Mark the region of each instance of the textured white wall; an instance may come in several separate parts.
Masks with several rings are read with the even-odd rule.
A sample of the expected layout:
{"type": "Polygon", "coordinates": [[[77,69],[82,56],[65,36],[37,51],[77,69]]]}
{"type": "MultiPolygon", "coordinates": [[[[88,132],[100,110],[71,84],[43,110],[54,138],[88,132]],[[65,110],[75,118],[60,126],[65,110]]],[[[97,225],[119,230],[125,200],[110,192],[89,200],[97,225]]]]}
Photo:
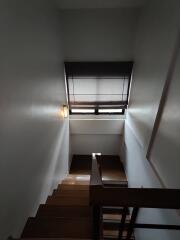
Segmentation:
{"type": "MultiPolygon", "coordinates": [[[[173,188],[180,188],[180,149],[179,145],[180,141],[180,134],[179,136],[180,128],[180,70],[180,48],[179,50],[179,56],[175,68],[166,103],[157,134],[153,147],[151,155],[151,160],[162,179],[166,187],[173,188]]],[[[180,47],[180,41],[179,44],[180,47]]]]}
{"type": "Polygon", "coordinates": [[[119,145],[120,147],[122,140],[121,135],[109,134],[73,134],[71,135],[71,139],[72,153],[75,154],[90,154],[90,156],[93,152],[98,153],[96,152],[101,153],[105,155],[119,155],[120,151],[119,145]]]}
{"type": "MultiPolygon", "coordinates": [[[[134,50],[134,41],[139,11],[139,9],[127,8],[122,9],[87,9],[61,10],[60,15],[62,20],[63,32],[63,43],[65,60],[73,61],[103,61],[130,60],[133,58],[134,50]]],[[[117,121],[103,120],[109,118],[106,116],[101,116],[102,120],[98,120],[88,121],[89,116],[85,116],[86,120],[82,120],[76,121],[70,121],[71,140],[72,154],[88,154],[94,151],[99,151],[105,154],[119,154],[119,144],[121,141],[121,136],[124,123],[123,121],[117,121]]],[[[76,116],[75,118],[80,118],[76,116]]]]}
{"type": "Polygon", "coordinates": [[[134,132],[137,137],[140,144],[146,152],[148,146],[159,103],[162,92],[163,86],[167,76],[168,69],[171,59],[177,35],[177,27],[179,11],[178,1],[174,0],[172,1],[166,0],[164,1],[152,1],[148,4],[146,9],[142,11],[142,16],[139,20],[139,25],[136,42],[134,72],[132,88],[130,100],[130,107],[128,111],[128,121],[130,122],[134,132]]]}
{"type": "Polygon", "coordinates": [[[120,120],[116,119],[70,119],[70,128],[71,134],[112,134],[123,134],[124,120],[125,119],[120,120]]]}
{"type": "Polygon", "coordinates": [[[124,119],[108,119],[108,117],[98,116],[94,116],[83,119],[83,116],[76,117],[72,115],[70,121],[71,144],[72,150],[72,154],[90,154],[93,152],[100,152],[103,154],[115,155],[119,155],[120,151],[120,146],[122,141],[122,137],[124,126],[124,119]]]}
{"type": "MultiPolygon", "coordinates": [[[[168,70],[171,60],[173,49],[177,40],[178,28],[180,21],[179,17],[180,1],[175,1],[164,0],[162,1],[151,1],[143,13],[140,24],[137,41],[135,58],[134,75],[129,110],[128,108],[127,120],[125,124],[125,143],[122,154],[125,163],[130,187],[162,187],[161,183],[146,158],[146,154],[162,91],[164,83],[166,79],[168,70]]],[[[179,187],[179,178],[178,169],[180,169],[179,154],[178,146],[180,140],[178,135],[179,123],[179,81],[179,61],[177,64],[166,105],[152,152],[151,159],[165,186],[174,188],[179,187]]],[[[140,216],[140,222],[179,224],[180,217],[176,211],[170,211],[146,210],[142,210],[140,216]]],[[[180,232],[176,231],[144,230],[136,230],[136,238],[139,240],[150,240],[154,239],[175,240],[180,238],[180,232]]]]}
{"type": "MultiPolygon", "coordinates": [[[[125,163],[126,172],[128,177],[128,182],[130,187],[134,187],[155,188],[160,188],[162,187],[157,177],[146,158],[144,151],[138,141],[136,137],[133,133],[129,127],[127,123],[125,125],[125,146],[123,147],[123,151],[121,155],[125,163]]],[[[141,209],[139,213],[139,217],[137,222],[144,223],[151,223],[156,224],[154,223],[165,224],[179,224],[180,217],[176,211],[172,210],[165,210],[141,209]]],[[[143,229],[141,230],[136,230],[136,240],[150,240],[154,239],[173,240],[180,240],[180,231],[151,230],[143,229]]]]}
{"type": "Polygon", "coordinates": [[[136,31],[137,19],[139,11],[138,9],[128,8],[122,9],[90,9],[62,10],[61,14],[63,25],[63,37],[65,60],[94,61],[102,61],[129,60],[133,59],[134,41],[136,31]]]}
{"type": "Polygon", "coordinates": [[[66,175],[68,164],[69,138],[69,123],[59,116],[59,107],[66,102],[62,58],[60,24],[59,13],[56,12],[53,6],[53,1],[40,0],[22,1],[24,0],[15,1],[8,0],[0,2],[0,27],[1,31],[0,44],[1,51],[0,58],[0,147],[1,145],[0,157],[0,239],[4,239],[8,236],[18,237],[28,217],[34,214],[39,204],[45,201],[47,196],[61,179],[66,175]]]}

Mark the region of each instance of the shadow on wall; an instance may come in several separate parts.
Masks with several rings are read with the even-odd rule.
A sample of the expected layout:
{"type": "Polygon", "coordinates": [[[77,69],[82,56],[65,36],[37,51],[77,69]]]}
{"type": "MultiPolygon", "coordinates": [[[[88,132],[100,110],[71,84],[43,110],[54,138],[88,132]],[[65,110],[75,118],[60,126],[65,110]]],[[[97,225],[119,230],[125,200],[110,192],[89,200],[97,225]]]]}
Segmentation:
{"type": "Polygon", "coordinates": [[[63,124],[62,129],[59,133],[58,140],[57,138],[56,145],[54,151],[51,152],[53,153],[52,160],[53,158],[52,162],[54,163],[54,166],[51,165],[52,169],[53,169],[52,173],[53,178],[52,185],[50,191],[51,191],[55,188],[56,188],[59,183],[60,182],[64,179],[68,172],[69,156],[69,143],[70,139],[69,132],[69,121],[70,120],[66,119],[63,124]]]}
{"type": "Polygon", "coordinates": [[[0,78],[0,147],[1,145],[0,157],[0,239],[4,239],[8,236],[18,237],[28,217],[34,214],[40,202],[44,201],[52,187],[56,185],[58,180],[64,177],[67,171],[68,160],[69,132],[68,123],[58,116],[58,110],[60,106],[66,102],[63,65],[62,59],[60,25],[59,15],[49,1],[45,0],[34,0],[25,2],[24,0],[14,1],[0,1],[0,23],[1,33],[0,44],[1,48],[0,61],[1,65],[0,78]]]}

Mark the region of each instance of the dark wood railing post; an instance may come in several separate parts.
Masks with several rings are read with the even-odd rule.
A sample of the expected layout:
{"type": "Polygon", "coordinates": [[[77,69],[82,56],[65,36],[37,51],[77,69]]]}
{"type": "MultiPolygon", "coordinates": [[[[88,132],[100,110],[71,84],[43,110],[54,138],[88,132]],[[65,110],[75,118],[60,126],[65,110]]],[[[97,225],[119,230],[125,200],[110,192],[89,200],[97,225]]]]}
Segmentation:
{"type": "Polygon", "coordinates": [[[93,238],[94,240],[98,240],[102,239],[102,208],[100,204],[96,199],[97,192],[101,190],[103,186],[102,182],[101,175],[100,165],[98,164],[96,156],[94,155],[92,158],[92,165],[90,183],[90,205],[92,205],[93,209],[93,238]]]}
{"type": "Polygon", "coordinates": [[[124,228],[126,220],[126,217],[128,213],[128,207],[124,207],[122,212],[121,223],[119,231],[119,234],[118,239],[121,240],[122,240],[124,228]]]}
{"type": "Polygon", "coordinates": [[[139,209],[138,207],[134,207],[132,213],[129,225],[127,231],[127,235],[126,240],[130,240],[131,237],[134,229],[134,227],[138,213],[139,209]]]}
{"type": "Polygon", "coordinates": [[[163,229],[180,230],[180,225],[158,224],[136,223],[136,219],[140,208],[149,208],[172,209],[180,209],[180,189],[168,189],[146,188],[138,188],[114,187],[104,186],[102,181],[101,166],[99,159],[97,159],[99,156],[94,155],[92,159],[92,165],[90,183],[90,204],[93,210],[93,232],[92,236],[94,240],[99,240],[103,239],[103,228],[102,206],[119,206],[123,207],[123,210],[121,220],[119,227],[119,234],[118,239],[122,240],[123,236],[123,232],[127,227],[127,234],[124,240],[130,240],[132,235],[135,228],[158,229],[163,229]],[[130,223],[126,223],[126,217],[128,213],[128,207],[132,207],[133,209],[130,221],[130,223]]]}
{"type": "Polygon", "coordinates": [[[101,208],[102,209],[100,205],[94,205],[93,208],[93,239],[96,240],[100,240],[102,237],[102,213],[101,210],[102,212],[101,208]]]}

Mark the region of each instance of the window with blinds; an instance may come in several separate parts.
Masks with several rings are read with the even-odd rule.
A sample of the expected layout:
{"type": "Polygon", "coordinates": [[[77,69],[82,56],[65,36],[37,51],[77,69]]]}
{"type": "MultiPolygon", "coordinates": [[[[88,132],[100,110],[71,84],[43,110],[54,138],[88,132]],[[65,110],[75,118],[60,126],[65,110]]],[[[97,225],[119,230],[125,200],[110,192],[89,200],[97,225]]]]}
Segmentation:
{"type": "Polygon", "coordinates": [[[70,114],[123,114],[128,104],[128,100],[130,83],[133,62],[87,62],[66,62],[65,65],[68,100],[70,114]]]}

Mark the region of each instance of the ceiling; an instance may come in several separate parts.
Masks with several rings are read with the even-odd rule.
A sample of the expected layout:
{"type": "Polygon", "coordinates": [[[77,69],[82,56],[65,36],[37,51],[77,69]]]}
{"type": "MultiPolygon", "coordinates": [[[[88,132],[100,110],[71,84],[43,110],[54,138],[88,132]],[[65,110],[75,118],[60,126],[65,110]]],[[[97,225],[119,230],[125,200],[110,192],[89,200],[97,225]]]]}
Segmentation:
{"type": "Polygon", "coordinates": [[[99,8],[97,9],[104,8],[131,8],[140,7],[144,5],[147,1],[148,0],[57,0],[58,7],[61,9],[94,9],[99,8]]]}

